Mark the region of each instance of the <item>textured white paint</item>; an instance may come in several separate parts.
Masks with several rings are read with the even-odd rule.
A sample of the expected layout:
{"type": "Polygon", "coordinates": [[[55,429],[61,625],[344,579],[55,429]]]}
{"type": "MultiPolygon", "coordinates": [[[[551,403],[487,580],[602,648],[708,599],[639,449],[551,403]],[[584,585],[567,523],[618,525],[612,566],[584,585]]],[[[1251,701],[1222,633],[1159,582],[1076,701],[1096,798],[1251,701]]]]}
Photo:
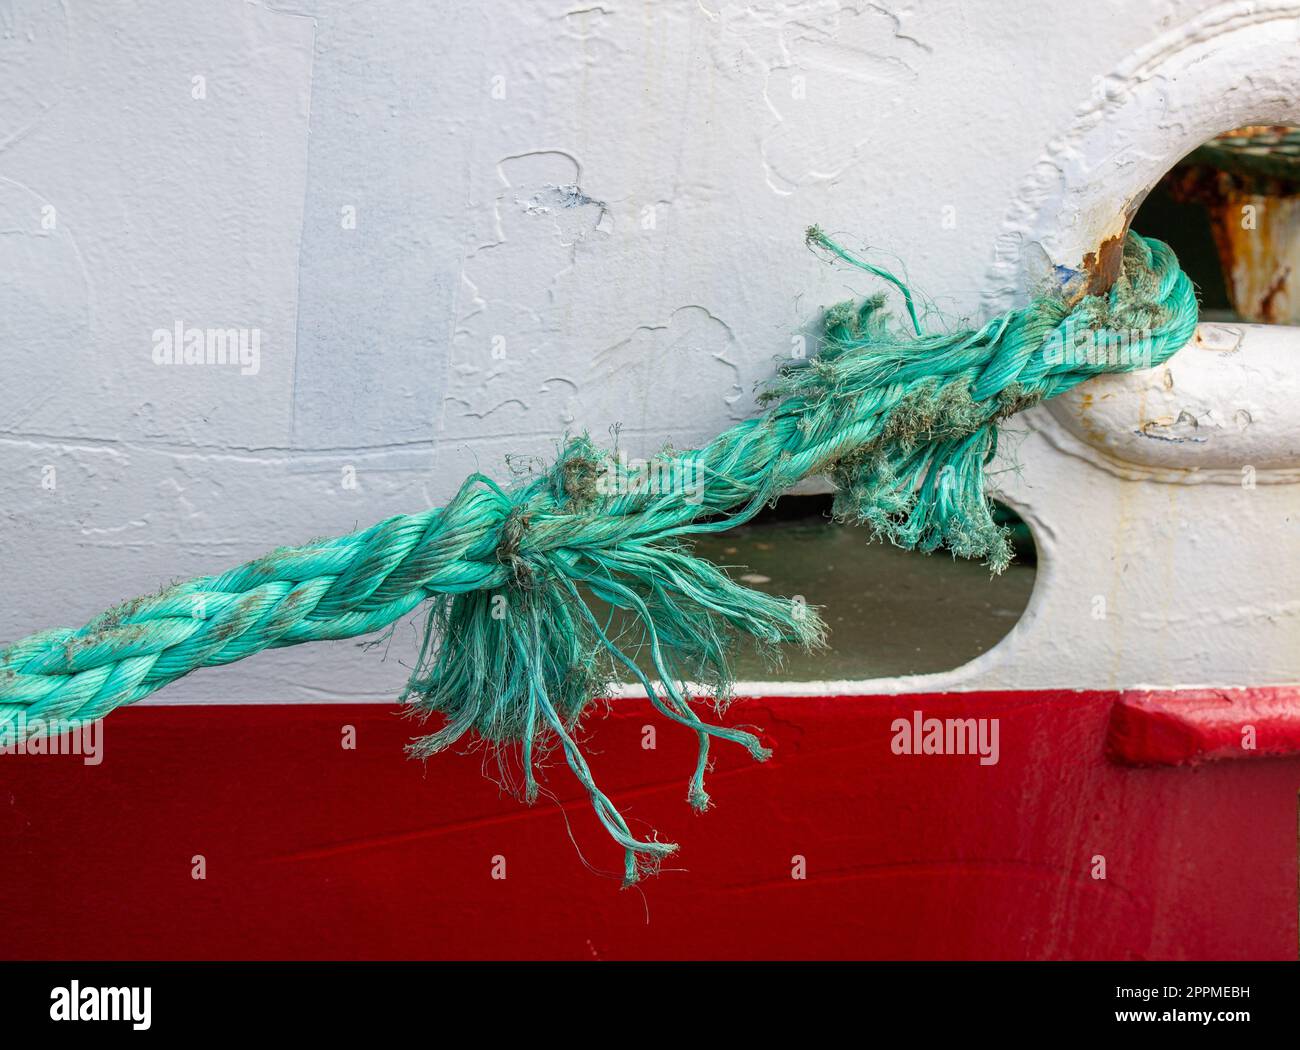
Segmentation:
{"type": "MultiPolygon", "coordinates": [[[[579,2],[500,0],[478,7],[415,0],[94,4],[18,1],[6,11],[0,43],[0,325],[6,362],[0,396],[2,638],[84,621],[117,600],[298,542],[446,500],[470,469],[506,475],[505,454],[548,455],[564,430],[622,428],[630,455],[701,441],[754,409],[753,390],[829,302],[875,288],[860,275],[829,267],[802,248],[803,229],[813,221],[897,265],[949,320],[975,319],[1020,294],[1045,259],[1068,262],[1121,212],[1129,196],[1207,135],[1256,118],[1281,119],[1299,95],[1296,6],[1155,2],[999,4],[579,2]],[[151,333],[175,325],[260,330],[260,370],[154,365],[151,333]],[[1219,39],[1237,40],[1227,61],[1214,58],[1219,39]]],[[[1032,608],[1003,646],[955,674],[894,685],[1012,686],[1297,680],[1296,486],[1183,485],[1131,480],[1043,410],[1021,424],[1020,480],[1003,480],[1036,529],[1044,557],[1032,608]],[[1107,595],[1111,617],[1091,620],[1093,594],[1107,595]]],[[[389,700],[400,688],[417,633],[403,623],[385,654],[342,642],[276,651],[177,683],[159,701],[389,700]]]]}
{"type": "Polygon", "coordinates": [[[1300,481],[1300,413],[1296,412],[1297,364],[1300,359],[1300,329],[1280,326],[1202,323],[1194,343],[1158,368],[1103,376],[1049,402],[1048,411],[1078,440],[1107,454],[1106,466],[1134,481],[1157,479],[1169,483],[1213,482],[1238,486],[1253,479],[1264,485],[1300,481]]]}

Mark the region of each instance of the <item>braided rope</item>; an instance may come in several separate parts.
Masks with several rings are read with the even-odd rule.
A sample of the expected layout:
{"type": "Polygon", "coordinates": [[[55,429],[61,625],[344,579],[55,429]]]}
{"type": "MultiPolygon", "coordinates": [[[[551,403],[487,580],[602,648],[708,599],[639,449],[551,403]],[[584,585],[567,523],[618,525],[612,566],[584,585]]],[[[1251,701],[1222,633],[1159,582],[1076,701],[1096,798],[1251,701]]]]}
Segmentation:
{"type": "MultiPolygon", "coordinates": [[[[737,742],[761,760],[768,753],[753,733],[703,722],[691,706],[693,682],[722,702],[730,693],[728,650],[737,633],[768,643],[821,644],[824,630],[815,609],[743,588],[683,545],[689,536],[739,525],[801,478],[829,472],[837,484],[836,512],[903,546],[985,558],[999,571],[1011,558],[1005,530],[993,522],[983,480],[1002,418],[1101,373],[1159,364],[1187,342],[1196,322],[1195,292],[1166,245],[1130,234],[1119,279],[1106,297],[1046,295],[975,330],[904,337],[890,334],[880,298],[828,311],[820,353],[783,369],[766,394],[766,413],[728,429],[702,449],[661,455],[658,485],[627,484],[619,466],[585,437],[569,440],[552,469],[507,488],[474,474],[445,508],[393,517],[350,535],[280,550],[219,575],[199,578],[126,602],[79,629],[60,628],[32,635],[0,651],[0,723],[98,719],[201,667],[232,663],[267,648],[368,634],[431,602],[420,662],[406,697],[418,711],[444,713],[445,725],[409,748],[421,757],[446,748],[471,730],[487,741],[520,746],[526,799],[537,797],[534,766],[557,743],[607,829],[626,850],[624,878],[630,883],[674,849],[674,844],[636,838],[593,778],[572,732],[584,708],[617,676],[638,680],[663,715],[697,732],[701,752],[687,795],[698,810],[708,806],[704,785],[710,736],[737,742]],[[1124,333],[1126,355],[1079,352],[1098,333],[1124,333]],[[635,630],[594,613],[592,598],[622,612],[635,630]]],[[[809,242],[891,281],[905,292],[914,327],[920,332],[910,295],[898,279],[854,258],[813,228],[809,242]]]]}

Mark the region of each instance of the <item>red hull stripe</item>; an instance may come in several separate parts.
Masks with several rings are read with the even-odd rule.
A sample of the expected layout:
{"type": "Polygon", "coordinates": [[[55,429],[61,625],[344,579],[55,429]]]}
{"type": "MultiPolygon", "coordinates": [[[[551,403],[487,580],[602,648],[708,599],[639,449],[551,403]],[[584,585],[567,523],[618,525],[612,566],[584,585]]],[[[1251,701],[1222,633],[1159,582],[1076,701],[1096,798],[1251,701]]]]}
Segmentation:
{"type": "MultiPolygon", "coordinates": [[[[634,828],[681,843],[671,870],[631,892],[585,868],[574,843],[593,866],[615,873],[622,860],[559,756],[552,756],[538,804],[522,806],[483,776],[484,754],[445,754],[423,765],[402,759],[401,747],[420,728],[385,705],[144,706],[119,711],[105,721],[101,765],[70,755],[0,756],[0,879],[10,906],[0,909],[0,954],[14,958],[1215,958],[1295,959],[1297,948],[1297,794],[1300,760],[1205,763],[1194,770],[1121,766],[1104,753],[1109,726],[1123,754],[1172,756],[1191,752],[1131,730],[1157,711],[1156,697],[1065,691],[753,699],[732,708],[726,721],[760,726],[775,756],[761,765],[736,748],[717,747],[709,787],[717,808],[695,816],[684,801],[696,738],[667,724],[644,701],[618,701],[583,724],[583,742],[598,780],[634,828]],[[998,725],[998,761],[914,748],[919,713],[923,745],[929,720],[998,725]],[[1112,711],[1131,731],[1115,733],[1112,711]]],[[[1275,748],[1278,719],[1269,703],[1294,700],[1294,691],[1265,690],[1258,697],[1260,751],[1275,748]]],[[[1206,697],[1160,698],[1185,721],[1206,697]]],[[[1232,734],[1204,729],[1202,756],[1218,753],[1232,734]]]]}

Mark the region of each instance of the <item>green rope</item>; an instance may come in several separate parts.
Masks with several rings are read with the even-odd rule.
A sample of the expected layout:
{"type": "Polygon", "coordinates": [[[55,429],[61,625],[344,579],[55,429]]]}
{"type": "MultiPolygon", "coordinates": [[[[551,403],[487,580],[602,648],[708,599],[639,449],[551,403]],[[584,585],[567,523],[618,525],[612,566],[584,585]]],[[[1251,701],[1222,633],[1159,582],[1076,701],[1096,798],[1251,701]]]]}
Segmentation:
{"type": "MultiPolygon", "coordinates": [[[[695,712],[689,683],[722,704],[730,695],[729,648],[738,634],[769,644],[821,645],[824,627],[813,608],[742,587],[689,549],[688,537],[738,526],[803,477],[830,473],[837,486],[836,513],[901,546],[982,558],[997,572],[1011,559],[1007,530],[994,522],[983,482],[1001,419],[1098,374],[1159,364],[1190,340],[1198,314],[1192,286],[1167,245],[1130,234],[1117,283],[1105,297],[1046,294],[976,330],[903,336],[890,332],[880,297],[830,309],[819,354],[784,367],[765,394],[766,412],[726,430],[701,450],[662,453],[651,484],[641,483],[585,436],[567,441],[552,469],[505,488],[476,473],[446,507],[394,517],[347,536],[281,549],[223,574],[195,579],[122,604],[79,629],[53,629],[28,637],[0,652],[0,727],[21,721],[95,720],[199,668],[234,662],[263,649],[374,633],[429,601],[424,643],[406,697],[416,711],[441,713],[445,724],[408,748],[422,758],[447,748],[471,731],[486,742],[519,745],[527,801],[538,795],[534,769],[556,745],[587,792],[598,818],[625,850],[625,879],[630,884],[677,847],[635,835],[594,779],[574,735],[583,710],[618,677],[638,681],[662,715],[697,733],[700,752],[687,797],[699,811],[710,805],[704,786],[711,738],[739,743],[760,761],[770,754],[753,733],[704,722],[695,712]],[[1118,333],[1126,354],[1083,352],[1118,333]]],[[[859,261],[813,228],[808,241],[901,287],[919,333],[910,294],[893,275],[859,261]]]]}

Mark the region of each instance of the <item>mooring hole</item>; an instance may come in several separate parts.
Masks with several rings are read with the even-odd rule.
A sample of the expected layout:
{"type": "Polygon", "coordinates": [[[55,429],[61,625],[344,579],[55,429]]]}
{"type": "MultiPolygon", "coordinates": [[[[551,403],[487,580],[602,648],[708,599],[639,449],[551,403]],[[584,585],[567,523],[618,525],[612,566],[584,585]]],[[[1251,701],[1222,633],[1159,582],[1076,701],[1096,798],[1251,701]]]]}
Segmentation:
{"type": "MultiPolygon", "coordinates": [[[[872,540],[869,528],[839,523],[831,518],[832,495],[788,495],[743,526],[695,539],[695,553],[724,568],[736,581],[771,595],[800,598],[818,609],[829,627],[829,649],[808,653],[793,646],[783,647],[778,664],[745,639],[736,653],[736,675],[741,680],[780,681],[854,680],[945,671],[956,668],[989,650],[1011,630],[1028,605],[1035,575],[1036,553],[1028,526],[1008,507],[996,503],[998,520],[1010,529],[1017,557],[1003,574],[994,577],[986,566],[941,552],[926,555],[872,540]]],[[[648,656],[633,641],[640,632],[623,617],[613,617],[616,629],[643,669],[650,671],[648,656]]]]}
{"type": "Polygon", "coordinates": [[[1300,128],[1289,126],[1249,126],[1217,136],[1180,160],[1152,190],[1132,220],[1135,230],[1165,241],[1174,249],[1184,270],[1190,275],[1200,291],[1202,320],[1300,325],[1300,128]]]}
{"type": "Polygon", "coordinates": [[[1035,574],[1036,554],[1028,527],[1010,508],[998,503],[999,520],[1011,530],[1017,553],[1011,568],[994,577],[986,566],[941,552],[922,554],[871,540],[868,528],[835,522],[830,516],[832,495],[786,496],[745,526],[700,540],[698,552],[728,569],[734,579],[774,595],[799,596],[819,609],[829,628],[829,649],[809,654],[788,646],[778,667],[772,667],[752,644],[744,647],[738,658],[739,677],[754,680],[858,679],[939,672],[956,668],[990,649],[1010,631],[1028,604],[1035,574]]]}

